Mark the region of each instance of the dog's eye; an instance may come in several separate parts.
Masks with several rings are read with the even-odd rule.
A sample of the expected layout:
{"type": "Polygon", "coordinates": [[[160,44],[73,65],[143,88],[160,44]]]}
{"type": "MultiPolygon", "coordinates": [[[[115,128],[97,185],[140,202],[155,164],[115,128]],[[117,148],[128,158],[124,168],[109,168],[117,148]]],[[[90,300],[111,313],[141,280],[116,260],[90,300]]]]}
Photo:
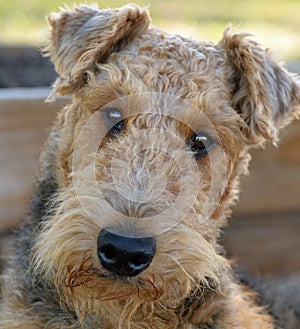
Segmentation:
{"type": "Polygon", "coordinates": [[[125,126],[122,114],[118,109],[114,108],[103,109],[104,117],[104,119],[107,126],[109,130],[109,133],[114,136],[118,135],[124,128],[125,126]]]}
{"type": "Polygon", "coordinates": [[[207,155],[210,150],[212,149],[215,144],[214,140],[212,138],[205,134],[194,134],[191,139],[189,145],[190,150],[193,152],[195,157],[197,158],[201,158],[207,155]]]}

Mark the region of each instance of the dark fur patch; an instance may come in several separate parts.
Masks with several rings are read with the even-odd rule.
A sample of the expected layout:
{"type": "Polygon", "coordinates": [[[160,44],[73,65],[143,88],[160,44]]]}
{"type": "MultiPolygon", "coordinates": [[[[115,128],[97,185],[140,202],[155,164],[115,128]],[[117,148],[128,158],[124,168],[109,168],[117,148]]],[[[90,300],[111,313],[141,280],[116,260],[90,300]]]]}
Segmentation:
{"type": "Polygon", "coordinates": [[[300,275],[296,275],[288,278],[284,278],[269,280],[261,278],[256,278],[252,277],[242,270],[239,274],[240,283],[250,287],[252,289],[259,294],[257,300],[258,304],[265,306],[269,313],[276,321],[276,329],[285,329],[300,328],[300,275]]]}

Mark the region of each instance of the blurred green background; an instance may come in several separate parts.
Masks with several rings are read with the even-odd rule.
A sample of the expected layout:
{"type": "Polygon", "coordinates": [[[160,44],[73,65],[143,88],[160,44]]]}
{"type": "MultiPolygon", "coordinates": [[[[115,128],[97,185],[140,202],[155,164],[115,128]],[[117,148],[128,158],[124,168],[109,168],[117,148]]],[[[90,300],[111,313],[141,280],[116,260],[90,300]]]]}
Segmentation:
{"type": "MultiPolygon", "coordinates": [[[[149,6],[153,24],[173,32],[195,37],[200,39],[219,40],[226,25],[231,22],[239,31],[248,31],[253,33],[257,39],[267,47],[273,48],[279,55],[288,59],[300,59],[300,0],[229,0],[225,1],[219,0],[147,0],[136,0],[135,2],[142,6],[149,6]]],[[[47,27],[45,16],[52,11],[56,11],[64,4],[74,5],[74,1],[65,0],[0,0],[0,43],[11,44],[22,43],[39,44],[47,27]]],[[[110,0],[98,2],[100,8],[115,7],[123,5],[129,1],[110,0]]]]}

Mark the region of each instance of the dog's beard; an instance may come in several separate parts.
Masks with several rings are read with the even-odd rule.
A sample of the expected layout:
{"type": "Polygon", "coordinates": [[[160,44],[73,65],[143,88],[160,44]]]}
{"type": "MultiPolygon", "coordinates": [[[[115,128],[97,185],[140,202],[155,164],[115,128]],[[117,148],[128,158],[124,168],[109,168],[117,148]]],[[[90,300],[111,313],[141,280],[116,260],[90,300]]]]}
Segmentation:
{"type": "Polygon", "coordinates": [[[114,279],[103,276],[85,278],[85,282],[78,285],[82,277],[78,277],[71,285],[64,285],[64,294],[68,304],[74,308],[79,317],[82,324],[94,318],[95,323],[111,322],[113,328],[134,328],[138,329],[151,328],[175,328],[182,320],[193,316],[189,313],[193,309],[192,304],[198,305],[202,302],[206,302],[212,294],[217,295],[221,292],[217,281],[213,281],[209,278],[204,278],[200,283],[190,279],[181,274],[167,278],[162,275],[149,274],[135,280],[121,280],[117,278],[114,279]]]}
{"type": "Polygon", "coordinates": [[[87,321],[95,321],[95,323],[110,323],[107,327],[143,329],[150,328],[174,328],[185,318],[190,315],[186,313],[185,305],[193,301],[198,304],[206,300],[206,296],[218,293],[222,290],[219,279],[226,263],[223,257],[219,256],[209,242],[205,240],[199,232],[183,223],[179,224],[171,230],[157,237],[159,248],[149,268],[139,275],[132,278],[114,276],[101,268],[97,254],[97,236],[100,229],[95,227],[95,223],[84,216],[76,198],[71,198],[69,194],[58,206],[54,216],[48,219],[45,227],[37,242],[33,259],[33,267],[37,277],[43,277],[54,284],[59,291],[64,303],[77,314],[79,321],[83,324],[87,321]]]}
{"type": "MultiPolygon", "coordinates": [[[[196,265],[197,259],[191,264],[180,264],[179,260],[170,258],[169,263],[164,261],[169,270],[160,269],[155,272],[157,263],[147,272],[135,278],[126,278],[114,277],[93,268],[92,264],[88,259],[84,260],[77,269],[70,270],[62,276],[67,278],[66,284],[61,283],[57,276],[57,285],[62,288],[68,305],[75,309],[82,323],[90,321],[91,316],[95,321],[104,322],[108,316],[109,321],[114,321],[113,327],[124,328],[175,328],[184,317],[192,316],[192,314],[186,314],[188,308],[189,312],[193,307],[187,307],[187,303],[199,305],[213,294],[218,295],[221,290],[217,269],[210,269],[214,272],[204,271],[202,267],[196,265]],[[199,271],[197,277],[193,271],[199,271]]],[[[211,267],[207,263],[207,268],[211,267]]]]}

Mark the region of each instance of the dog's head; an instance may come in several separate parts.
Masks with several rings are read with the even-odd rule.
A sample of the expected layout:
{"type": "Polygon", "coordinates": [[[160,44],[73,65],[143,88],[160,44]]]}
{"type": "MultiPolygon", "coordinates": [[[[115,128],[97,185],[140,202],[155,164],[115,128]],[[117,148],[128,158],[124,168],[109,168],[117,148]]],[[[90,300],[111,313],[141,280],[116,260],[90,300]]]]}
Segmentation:
{"type": "Polygon", "coordinates": [[[57,128],[58,155],[55,174],[58,179],[59,195],[37,244],[35,261],[37,270],[56,280],[59,289],[63,289],[68,302],[78,313],[104,317],[109,307],[116,311],[116,320],[131,321],[132,328],[144,328],[139,316],[145,316],[152,327],[173,328],[181,311],[179,307],[197,295],[209,300],[211,291],[222,289],[221,274],[227,267],[226,262],[218,253],[217,240],[220,228],[224,223],[237,196],[239,175],[247,170],[249,147],[260,145],[269,140],[276,142],[279,129],[299,114],[300,90],[296,80],[259,45],[243,34],[231,34],[229,29],[225,30],[222,40],[217,44],[202,42],[168,34],[150,26],[148,12],[132,4],[116,10],[105,10],[84,6],[50,15],[51,34],[46,49],[54,64],[59,77],[55,83],[53,94],[72,95],[72,104],[61,112],[57,128]]]}

